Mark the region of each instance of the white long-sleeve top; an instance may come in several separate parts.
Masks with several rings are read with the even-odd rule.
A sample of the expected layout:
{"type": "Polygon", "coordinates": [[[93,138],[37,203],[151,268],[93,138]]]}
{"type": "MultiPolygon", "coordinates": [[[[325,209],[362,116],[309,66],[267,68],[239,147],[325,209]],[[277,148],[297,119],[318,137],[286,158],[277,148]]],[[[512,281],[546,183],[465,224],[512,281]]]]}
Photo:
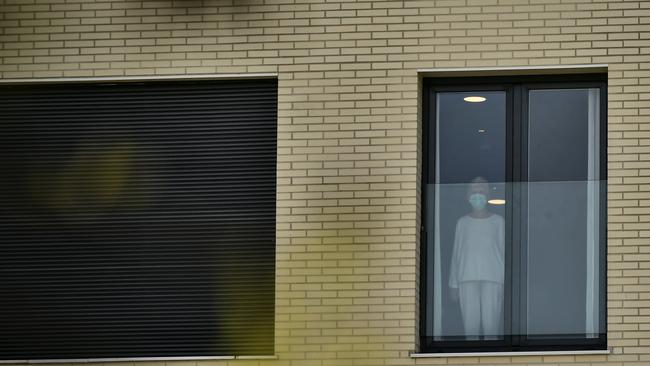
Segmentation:
{"type": "Polygon", "coordinates": [[[496,213],[486,218],[474,218],[468,215],[461,217],[456,225],[454,244],[449,279],[449,286],[456,289],[461,281],[491,281],[503,284],[504,278],[505,219],[496,213]]]}

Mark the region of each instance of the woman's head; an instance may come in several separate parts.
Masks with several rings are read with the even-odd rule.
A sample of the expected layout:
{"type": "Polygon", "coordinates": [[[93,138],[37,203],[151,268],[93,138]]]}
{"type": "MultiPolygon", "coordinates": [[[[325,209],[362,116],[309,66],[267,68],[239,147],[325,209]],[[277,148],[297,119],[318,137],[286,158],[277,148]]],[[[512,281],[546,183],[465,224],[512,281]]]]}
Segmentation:
{"type": "Polygon", "coordinates": [[[468,201],[474,210],[482,210],[486,208],[487,202],[489,198],[489,185],[487,181],[482,177],[477,177],[473,179],[468,188],[466,197],[468,201]]]}

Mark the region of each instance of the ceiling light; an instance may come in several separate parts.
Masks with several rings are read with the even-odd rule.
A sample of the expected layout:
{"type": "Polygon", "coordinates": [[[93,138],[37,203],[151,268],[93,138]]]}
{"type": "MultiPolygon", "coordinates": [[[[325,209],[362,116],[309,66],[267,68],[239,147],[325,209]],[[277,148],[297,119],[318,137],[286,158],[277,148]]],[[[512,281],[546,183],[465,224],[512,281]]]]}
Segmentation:
{"type": "Polygon", "coordinates": [[[481,96],[466,96],[468,97],[464,97],[464,101],[474,103],[482,102],[486,101],[486,98],[481,96]]]}
{"type": "Polygon", "coordinates": [[[485,129],[479,129],[478,132],[480,133],[484,133],[485,131],[485,129]]]}
{"type": "Polygon", "coordinates": [[[494,205],[505,205],[506,203],[507,202],[503,199],[492,199],[488,200],[488,203],[494,205]]]}

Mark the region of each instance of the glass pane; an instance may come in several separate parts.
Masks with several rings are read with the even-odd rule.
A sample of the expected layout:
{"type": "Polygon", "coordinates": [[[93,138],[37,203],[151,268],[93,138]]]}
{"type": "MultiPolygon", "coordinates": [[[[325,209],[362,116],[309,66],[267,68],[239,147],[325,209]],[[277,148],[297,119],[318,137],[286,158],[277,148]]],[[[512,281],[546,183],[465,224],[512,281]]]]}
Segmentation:
{"type": "Polygon", "coordinates": [[[528,168],[529,183],[523,187],[526,196],[527,227],[524,228],[527,244],[525,250],[526,260],[526,314],[525,325],[528,338],[565,337],[598,337],[605,319],[599,319],[599,254],[600,230],[599,217],[601,197],[606,191],[599,181],[599,89],[560,89],[554,90],[530,90],[529,95],[528,168]]]}
{"type": "Polygon", "coordinates": [[[506,140],[506,93],[501,91],[475,91],[471,92],[448,92],[436,94],[436,131],[435,150],[430,158],[430,169],[435,169],[435,183],[427,186],[426,218],[427,244],[427,306],[427,334],[437,340],[495,340],[503,338],[504,290],[505,204],[506,140]]]}

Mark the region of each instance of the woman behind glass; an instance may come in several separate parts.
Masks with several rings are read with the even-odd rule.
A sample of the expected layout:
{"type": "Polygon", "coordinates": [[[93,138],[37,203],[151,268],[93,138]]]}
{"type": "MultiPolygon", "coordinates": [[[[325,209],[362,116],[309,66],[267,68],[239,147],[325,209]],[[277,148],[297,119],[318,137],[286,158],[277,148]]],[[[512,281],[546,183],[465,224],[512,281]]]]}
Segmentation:
{"type": "Polygon", "coordinates": [[[472,181],[467,190],[466,197],[472,208],[471,212],[458,219],[456,226],[453,252],[451,260],[449,283],[452,301],[460,301],[460,306],[466,339],[473,340],[483,335],[483,339],[500,339],[503,333],[501,324],[503,311],[504,256],[505,238],[505,221],[503,217],[488,210],[487,203],[490,191],[488,182],[480,176],[472,181]]]}

